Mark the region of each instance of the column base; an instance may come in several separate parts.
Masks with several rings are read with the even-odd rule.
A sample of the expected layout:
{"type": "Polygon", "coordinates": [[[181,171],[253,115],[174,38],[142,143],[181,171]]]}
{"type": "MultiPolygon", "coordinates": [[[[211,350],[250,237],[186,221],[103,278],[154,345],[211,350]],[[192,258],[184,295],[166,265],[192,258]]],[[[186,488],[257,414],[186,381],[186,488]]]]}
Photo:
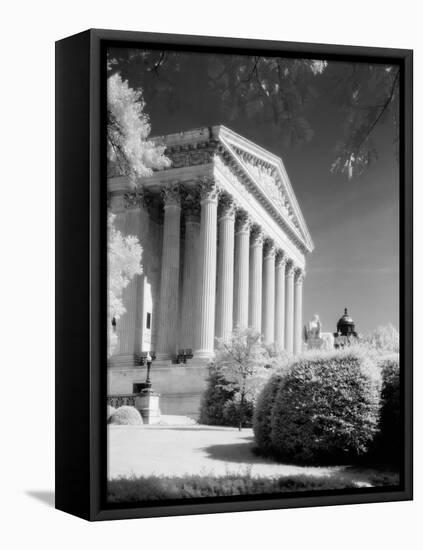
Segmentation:
{"type": "Polygon", "coordinates": [[[156,353],[156,360],[159,361],[168,361],[172,360],[172,355],[168,353],[162,352],[158,353],[156,353]]]}
{"type": "Polygon", "coordinates": [[[211,350],[202,349],[198,350],[195,350],[193,356],[194,354],[194,359],[211,359],[213,358],[215,354],[214,350],[211,350]]]}

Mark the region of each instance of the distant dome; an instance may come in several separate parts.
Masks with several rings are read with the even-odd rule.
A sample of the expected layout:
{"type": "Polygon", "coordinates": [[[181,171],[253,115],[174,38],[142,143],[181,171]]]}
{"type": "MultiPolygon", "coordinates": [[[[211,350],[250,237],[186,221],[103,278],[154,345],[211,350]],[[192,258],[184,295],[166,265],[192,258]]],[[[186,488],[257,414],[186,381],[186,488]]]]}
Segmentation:
{"type": "Polygon", "coordinates": [[[337,332],[342,334],[340,335],[350,335],[355,333],[355,324],[353,320],[348,314],[347,308],[345,308],[344,313],[344,314],[339,320],[337,324],[337,332]]]}

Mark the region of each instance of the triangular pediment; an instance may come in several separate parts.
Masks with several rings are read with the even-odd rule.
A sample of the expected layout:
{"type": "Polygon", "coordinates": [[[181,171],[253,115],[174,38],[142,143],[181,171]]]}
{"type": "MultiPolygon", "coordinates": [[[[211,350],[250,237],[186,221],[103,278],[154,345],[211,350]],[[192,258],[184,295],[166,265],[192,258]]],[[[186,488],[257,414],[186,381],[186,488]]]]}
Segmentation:
{"type": "Polygon", "coordinates": [[[284,223],[303,244],[310,253],[313,249],[314,245],[302,214],[286,171],[281,159],[225,127],[221,126],[218,129],[218,138],[223,147],[226,162],[234,165],[238,174],[241,170],[243,175],[250,180],[264,197],[268,204],[283,221],[284,223]]]}

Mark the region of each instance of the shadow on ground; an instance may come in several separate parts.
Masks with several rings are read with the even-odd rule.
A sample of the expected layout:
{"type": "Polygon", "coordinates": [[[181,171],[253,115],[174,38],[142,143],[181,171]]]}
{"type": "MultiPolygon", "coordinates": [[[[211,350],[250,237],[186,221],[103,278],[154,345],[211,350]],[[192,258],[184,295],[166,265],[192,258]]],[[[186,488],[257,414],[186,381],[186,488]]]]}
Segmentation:
{"type": "Polygon", "coordinates": [[[206,426],[203,428],[196,425],[191,427],[185,426],[170,426],[165,425],[159,426],[162,430],[179,431],[205,432],[218,431],[223,432],[227,432],[235,428],[221,427],[212,427],[206,426]]]}
{"type": "Polygon", "coordinates": [[[27,495],[37,500],[50,507],[54,507],[55,505],[55,492],[53,491],[42,491],[28,490],[30,491],[26,491],[26,495],[27,495]]]}
{"type": "Polygon", "coordinates": [[[206,453],[208,458],[221,461],[228,462],[254,464],[268,464],[272,461],[264,457],[261,457],[254,453],[254,442],[253,437],[245,437],[246,442],[235,443],[231,444],[223,444],[211,445],[200,450],[206,453]]]}

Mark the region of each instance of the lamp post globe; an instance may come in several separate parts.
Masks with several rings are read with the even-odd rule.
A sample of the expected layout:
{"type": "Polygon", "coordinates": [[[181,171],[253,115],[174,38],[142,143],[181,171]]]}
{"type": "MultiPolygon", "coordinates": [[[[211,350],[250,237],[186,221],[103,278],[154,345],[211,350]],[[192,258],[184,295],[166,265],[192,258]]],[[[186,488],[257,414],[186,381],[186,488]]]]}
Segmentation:
{"type": "Polygon", "coordinates": [[[145,385],[146,383],[146,388],[151,388],[150,371],[151,370],[152,358],[149,352],[148,352],[146,357],[147,369],[147,373],[146,380],[145,385]]]}

